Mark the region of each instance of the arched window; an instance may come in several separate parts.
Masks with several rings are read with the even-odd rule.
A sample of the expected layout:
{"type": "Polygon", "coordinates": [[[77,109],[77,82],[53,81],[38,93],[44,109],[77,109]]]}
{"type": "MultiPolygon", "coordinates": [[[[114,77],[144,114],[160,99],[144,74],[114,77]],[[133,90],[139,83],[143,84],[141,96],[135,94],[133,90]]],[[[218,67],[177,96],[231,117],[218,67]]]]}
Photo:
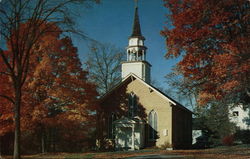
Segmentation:
{"type": "Polygon", "coordinates": [[[131,117],[135,117],[133,116],[137,115],[137,98],[135,94],[134,93],[130,93],[128,99],[128,116],[131,117]]]}
{"type": "Polygon", "coordinates": [[[134,49],[130,51],[130,61],[136,61],[136,51],[134,49]]]}
{"type": "Polygon", "coordinates": [[[149,114],[148,120],[149,122],[149,139],[153,140],[157,139],[157,126],[158,128],[157,123],[158,125],[157,121],[158,119],[157,114],[153,109],[149,114]]]}

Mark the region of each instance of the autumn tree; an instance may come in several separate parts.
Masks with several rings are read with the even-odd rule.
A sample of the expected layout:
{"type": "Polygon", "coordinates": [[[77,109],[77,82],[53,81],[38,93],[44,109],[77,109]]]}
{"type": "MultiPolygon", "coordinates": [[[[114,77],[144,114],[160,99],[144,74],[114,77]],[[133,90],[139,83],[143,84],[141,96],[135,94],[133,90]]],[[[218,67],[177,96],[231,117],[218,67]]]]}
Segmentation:
{"type": "Polygon", "coordinates": [[[168,51],[166,55],[167,58],[173,58],[183,56],[183,58],[178,64],[179,69],[185,78],[192,81],[192,87],[196,88],[198,95],[199,104],[203,105],[216,100],[228,99],[225,101],[232,103],[249,103],[250,93],[250,60],[249,56],[250,44],[250,2],[247,0],[223,0],[219,1],[215,0],[164,0],[166,6],[171,13],[169,17],[172,23],[171,28],[165,28],[161,33],[166,39],[166,44],[168,48],[168,51]]]}
{"type": "Polygon", "coordinates": [[[88,76],[87,72],[82,70],[82,66],[77,53],[77,48],[74,47],[69,37],[60,38],[61,35],[59,31],[52,34],[46,34],[35,46],[35,53],[31,60],[31,63],[34,69],[30,71],[31,73],[27,80],[27,89],[28,96],[32,96],[34,103],[31,104],[37,106],[32,109],[32,119],[28,121],[33,121],[33,128],[36,124],[36,129],[41,132],[42,142],[42,148],[45,152],[45,145],[46,141],[44,137],[46,136],[46,130],[50,130],[52,128],[57,128],[58,133],[67,138],[77,144],[77,140],[83,139],[87,137],[86,127],[93,128],[94,124],[94,118],[91,114],[96,108],[96,104],[95,102],[97,94],[95,87],[95,85],[87,81],[88,76]],[[72,133],[72,136],[68,135],[72,133]],[[82,129],[85,128],[85,131],[82,129]]]}
{"type": "MultiPolygon", "coordinates": [[[[1,157],[2,149],[3,145],[2,140],[2,136],[14,130],[13,123],[13,110],[11,109],[9,109],[12,103],[10,103],[8,99],[4,98],[0,98],[0,159],[1,157]]],[[[5,94],[9,94],[10,91],[11,93],[11,86],[9,81],[10,81],[8,76],[1,74],[0,75],[0,92],[5,94]]],[[[0,72],[3,72],[3,70],[6,70],[4,65],[1,65],[0,70],[0,72]]],[[[0,57],[0,63],[4,62],[3,61],[2,62],[0,57]]]]}
{"type": "MultiPolygon", "coordinates": [[[[94,118],[92,113],[96,108],[95,100],[97,95],[95,88],[95,85],[87,81],[87,72],[82,70],[81,66],[82,66],[77,54],[77,50],[73,45],[69,37],[61,37],[62,30],[55,26],[54,32],[45,34],[34,45],[32,49],[32,55],[30,59],[30,66],[32,69],[28,72],[26,82],[23,87],[21,114],[22,130],[31,130],[39,133],[41,137],[41,142],[42,152],[46,152],[46,145],[48,149],[51,144],[44,138],[49,136],[49,132],[61,137],[68,146],[73,140],[75,145],[88,136],[88,131],[84,130],[86,127],[90,128],[94,126],[94,118]]],[[[11,131],[5,128],[8,127],[13,128],[13,119],[12,121],[13,111],[2,112],[2,118],[0,118],[0,122],[5,123],[6,127],[1,128],[0,131],[11,131]],[[11,123],[7,123],[9,119],[11,123]]],[[[58,144],[59,146],[60,142],[55,143],[55,136],[52,136],[53,141],[53,145],[58,144]]],[[[11,110],[11,105],[6,105],[5,102],[6,110],[11,110]]],[[[5,83],[10,84],[11,80],[5,80],[5,83]]],[[[12,95],[9,91],[8,96],[12,95]]]]}
{"type": "Polygon", "coordinates": [[[4,0],[0,2],[0,34],[5,40],[9,42],[9,46],[11,51],[10,54],[5,54],[2,47],[0,50],[0,57],[2,60],[4,67],[6,67],[6,71],[0,73],[3,74],[8,75],[11,80],[11,86],[13,94],[12,96],[7,96],[1,92],[0,97],[6,99],[14,105],[15,132],[14,151],[14,158],[16,159],[20,158],[20,113],[22,98],[22,88],[26,81],[27,75],[29,71],[31,52],[31,50],[34,45],[44,33],[53,32],[54,27],[50,27],[54,24],[59,25],[64,31],[71,32],[69,31],[76,32],[73,28],[73,18],[69,17],[71,8],[81,3],[85,2],[89,2],[91,0],[35,0],[37,1],[29,0],[4,0]],[[45,23],[49,24],[41,28],[45,23]],[[20,26],[25,25],[25,28],[20,26]],[[50,23],[46,23],[49,21],[50,23]]]}
{"type": "Polygon", "coordinates": [[[90,80],[96,84],[98,88],[98,91],[101,95],[105,93],[121,81],[121,63],[124,59],[125,58],[125,54],[123,50],[116,47],[110,44],[103,44],[96,42],[97,43],[92,43],[90,47],[89,48],[90,51],[87,56],[86,65],[90,75],[90,80]]]}
{"type": "Polygon", "coordinates": [[[235,132],[235,127],[234,123],[230,122],[229,117],[229,110],[230,108],[224,100],[211,102],[203,107],[199,107],[197,100],[197,91],[198,93],[197,87],[193,87],[193,81],[187,78],[183,77],[183,74],[179,71],[178,67],[174,67],[173,71],[166,76],[167,83],[168,83],[173,93],[175,98],[186,106],[191,106],[193,113],[194,120],[193,121],[193,126],[195,130],[197,129],[202,131],[203,143],[199,143],[199,141],[193,146],[197,148],[202,148],[199,146],[204,146],[205,147],[210,146],[214,146],[222,144],[223,138],[227,137],[235,132]],[[202,145],[201,144],[206,144],[202,145]]]}

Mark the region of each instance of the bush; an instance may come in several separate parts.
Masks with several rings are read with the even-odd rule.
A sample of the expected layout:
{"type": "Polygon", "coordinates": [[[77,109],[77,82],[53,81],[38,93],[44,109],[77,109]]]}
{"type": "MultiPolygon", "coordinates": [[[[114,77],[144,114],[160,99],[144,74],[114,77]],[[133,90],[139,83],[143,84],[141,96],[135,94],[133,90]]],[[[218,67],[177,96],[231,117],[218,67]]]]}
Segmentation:
{"type": "Polygon", "coordinates": [[[196,143],[192,145],[192,148],[197,149],[203,149],[207,148],[211,146],[211,142],[209,142],[209,136],[208,136],[204,134],[203,135],[197,138],[196,139],[196,143]]]}
{"type": "Polygon", "coordinates": [[[240,141],[244,144],[250,144],[250,130],[237,130],[235,134],[235,139],[238,141],[240,141]]]}
{"type": "Polygon", "coordinates": [[[222,144],[228,146],[232,146],[234,142],[234,135],[227,135],[229,136],[225,136],[222,140],[222,144]]]}
{"type": "Polygon", "coordinates": [[[163,142],[165,143],[161,145],[160,148],[166,150],[164,149],[171,148],[172,148],[172,145],[168,142],[163,142]]]}

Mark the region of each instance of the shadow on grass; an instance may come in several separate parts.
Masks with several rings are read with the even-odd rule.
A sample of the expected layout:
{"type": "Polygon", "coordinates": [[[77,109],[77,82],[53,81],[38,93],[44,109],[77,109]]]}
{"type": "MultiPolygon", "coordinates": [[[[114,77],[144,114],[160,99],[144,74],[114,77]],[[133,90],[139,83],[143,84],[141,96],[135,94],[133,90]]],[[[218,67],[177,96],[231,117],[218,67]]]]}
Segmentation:
{"type": "Polygon", "coordinates": [[[90,153],[88,154],[74,154],[65,156],[65,158],[63,159],[90,159],[94,158],[95,154],[94,153],[90,153]]]}
{"type": "MultiPolygon", "coordinates": [[[[165,155],[172,158],[177,159],[175,158],[190,159],[213,159],[215,158],[220,159],[224,158],[222,159],[228,158],[226,159],[236,158],[243,159],[250,158],[250,145],[236,145],[238,146],[234,146],[228,147],[222,146],[214,148],[201,150],[177,150],[169,151],[157,149],[147,149],[132,151],[126,151],[104,152],[99,152],[77,153],[71,153],[73,154],[67,153],[45,154],[40,154],[23,156],[22,158],[25,159],[79,159],[104,158],[108,159],[125,158],[131,159],[132,158],[136,159],[145,158],[157,158],[157,156],[158,155],[165,155]]],[[[12,159],[12,156],[3,156],[4,159],[12,159]]],[[[163,157],[158,157],[158,158],[162,158],[163,157]]]]}

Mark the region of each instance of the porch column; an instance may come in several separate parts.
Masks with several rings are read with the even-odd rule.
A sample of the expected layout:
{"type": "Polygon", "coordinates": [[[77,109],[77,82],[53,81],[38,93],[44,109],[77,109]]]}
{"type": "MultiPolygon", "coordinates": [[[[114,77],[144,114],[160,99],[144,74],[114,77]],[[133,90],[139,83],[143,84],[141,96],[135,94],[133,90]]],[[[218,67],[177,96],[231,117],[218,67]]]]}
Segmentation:
{"type": "Polygon", "coordinates": [[[135,150],[135,137],[134,134],[135,136],[134,129],[134,124],[132,124],[132,150],[135,150]]]}

